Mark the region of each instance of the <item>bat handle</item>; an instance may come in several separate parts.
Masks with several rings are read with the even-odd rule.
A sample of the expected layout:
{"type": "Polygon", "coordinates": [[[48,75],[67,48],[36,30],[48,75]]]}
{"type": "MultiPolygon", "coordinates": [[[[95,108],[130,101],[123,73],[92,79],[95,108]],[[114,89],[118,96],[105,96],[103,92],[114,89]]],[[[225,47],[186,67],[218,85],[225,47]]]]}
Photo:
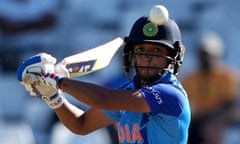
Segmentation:
{"type": "Polygon", "coordinates": [[[34,82],[37,78],[34,74],[26,74],[23,79],[23,82],[26,84],[30,84],[34,82]]]}

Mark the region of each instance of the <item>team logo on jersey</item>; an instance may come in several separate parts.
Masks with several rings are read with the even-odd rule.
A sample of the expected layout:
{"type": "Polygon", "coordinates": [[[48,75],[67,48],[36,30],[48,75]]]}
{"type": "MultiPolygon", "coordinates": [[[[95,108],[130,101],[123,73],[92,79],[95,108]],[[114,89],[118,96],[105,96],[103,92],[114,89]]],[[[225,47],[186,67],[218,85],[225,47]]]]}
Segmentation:
{"type": "Polygon", "coordinates": [[[144,140],[141,134],[139,125],[136,123],[135,123],[131,126],[127,124],[122,126],[118,123],[117,122],[116,126],[118,133],[118,138],[120,143],[126,143],[124,142],[131,143],[143,143],[144,141],[144,140]]]}
{"type": "Polygon", "coordinates": [[[152,37],[156,35],[158,33],[158,29],[157,25],[154,24],[150,22],[150,23],[145,24],[145,26],[143,28],[143,34],[148,37],[152,37]]]}

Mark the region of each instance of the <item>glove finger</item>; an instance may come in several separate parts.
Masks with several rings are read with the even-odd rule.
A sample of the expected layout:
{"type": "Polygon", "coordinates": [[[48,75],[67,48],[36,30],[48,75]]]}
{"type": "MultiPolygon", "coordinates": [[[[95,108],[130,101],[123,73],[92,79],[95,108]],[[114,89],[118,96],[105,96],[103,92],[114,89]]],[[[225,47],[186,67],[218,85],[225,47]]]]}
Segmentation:
{"type": "Polygon", "coordinates": [[[33,91],[31,91],[30,94],[32,96],[37,96],[37,94],[33,91]]]}
{"type": "Polygon", "coordinates": [[[55,72],[58,74],[63,75],[61,76],[65,77],[69,78],[70,76],[70,75],[66,67],[60,63],[58,64],[56,64],[55,67],[55,72]]]}
{"type": "Polygon", "coordinates": [[[43,77],[45,76],[40,76],[36,75],[35,76],[37,80],[32,83],[31,85],[34,93],[35,93],[39,96],[41,97],[44,96],[51,96],[55,94],[57,90],[57,89],[52,86],[52,84],[47,81],[48,78],[43,77]]]}
{"type": "Polygon", "coordinates": [[[55,59],[52,55],[45,53],[40,53],[41,58],[43,63],[46,64],[53,64],[53,66],[56,62],[56,57],[55,59]]]}
{"type": "Polygon", "coordinates": [[[37,96],[42,97],[44,95],[38,90],[40,89],[38,89],[36,84],[32,84],[31,87],[32,85],[32,92],[36,94],[37,96]]]}
{"type": "MultiPolygon", "coordinates": [[[[44,73],[49,66],[44,66],[46,65],[54,65],[56,62],[56,58],[55,58],[48,54],[44,53],[40,53],[40,54],[33,56],[24,61],[23,63],[19,65],[17,72],[17,77],[19,81],[22,81],[25,74],[28,73],[29,68],[33,68],[31,70],[31,72],[34,72],[34,69],[36,73],[39,73],[39,70],[43,71],[44,73]],[[33,67],[39,67],[42,69],[37,68],[37,69],[33,67]]],[[[51,66],[53,67],[55,66],[51,66]]]]}
{"type": "Polygon", "coordinates": [[[28,67],[27,73],[38,74],[40,74],[44,71],[42,67],[38,66],[33,66],[29,68],[28,67]]]}
{"type": "Polygon", "coordinates": [[[46,65],[38,66],[33,66],[29,68],[28,69],[26,75],[29,74],[31,75],[32,74],[40,76],[45,76],[45,78],[48,73],[53,73],[54,71],[54,67],[55,67],[52,63],[51,65],[49,64],[44,64],[46,65]]]}
{"type": "Polygon", "coordinates": [[[38,83],[40,79],[41,79],[39,74],[33,73],[29,73],[25,74],[25,76],[23,78],[23,79],[22,83],[28,85],[35,84],[33,83],[38,83]]]}
{"type": "Polygon", "coordinates": [[[28,91],[31,96],[37,96],[37,95],[33,90],[32,86],[30,84],[26,84],[24,85],[26,90],[28,91]]]}
{"type": "Polygon", "coordinates": [[[22,83],[24,84],[25,88],[30,94],[30,95],[35,96],[39,96],[43,95],[38,91],[40,90],[36,89],[36,85],[40,84],[41,82],[41,77],[38,75],[31,73],[27,74],[26,74],[24,78],[22,83]]]}
{"type": "Polygon", "coordinates": [[[30,84],[25,84],[24,86],[27,91],[30,92],[32,91],[32,88],[30,84]]]}
{"type": "Polygon", "coordinates": [[[31,66],[36,66],[37,63],[38,65],[41,61],[41,57],[37,56],[34,56],[26,60],[21,64],[19,66],[17,72],[17,77],[19,81],[22,81],[24,76],[27,72],[27,69],[31,66]]]}

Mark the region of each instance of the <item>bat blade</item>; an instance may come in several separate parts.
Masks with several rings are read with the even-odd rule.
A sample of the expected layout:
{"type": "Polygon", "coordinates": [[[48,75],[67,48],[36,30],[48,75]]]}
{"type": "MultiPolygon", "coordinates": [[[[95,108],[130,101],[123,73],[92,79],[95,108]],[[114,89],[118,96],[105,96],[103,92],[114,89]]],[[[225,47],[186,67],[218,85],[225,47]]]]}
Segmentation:
{"type": "Polygon", "coordinates": [[[66,67],[70,74],[70,77],[75,77],[85,75],[90,73],[104,68],[109,65],[113,57],[117,52],[124,44],[124,42],[123,38],[119,37],[118,37],[114,39],[113,40],[101,45],[96,47],[79,53],[71,56],[69,56],[63,59],[60,63],[66,67]]]}

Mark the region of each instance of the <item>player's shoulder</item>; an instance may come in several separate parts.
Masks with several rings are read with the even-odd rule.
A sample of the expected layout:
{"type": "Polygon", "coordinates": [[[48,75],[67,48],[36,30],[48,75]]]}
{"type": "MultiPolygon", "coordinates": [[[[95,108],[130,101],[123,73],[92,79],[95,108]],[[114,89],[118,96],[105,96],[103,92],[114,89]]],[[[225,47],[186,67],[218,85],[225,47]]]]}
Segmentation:
{"type": "MultiPolygon", "coordinates": [[[[157,89],[161,91],[164,91],[168,93],[173,93],[180,92],[184,89],[182,88],[180,82],[179,84],[167,83],[160,83],[158,84],[153,86],[153,88],[157,89]]],[[[182,94],[184,94],[183,92],[182,94]]]]}

